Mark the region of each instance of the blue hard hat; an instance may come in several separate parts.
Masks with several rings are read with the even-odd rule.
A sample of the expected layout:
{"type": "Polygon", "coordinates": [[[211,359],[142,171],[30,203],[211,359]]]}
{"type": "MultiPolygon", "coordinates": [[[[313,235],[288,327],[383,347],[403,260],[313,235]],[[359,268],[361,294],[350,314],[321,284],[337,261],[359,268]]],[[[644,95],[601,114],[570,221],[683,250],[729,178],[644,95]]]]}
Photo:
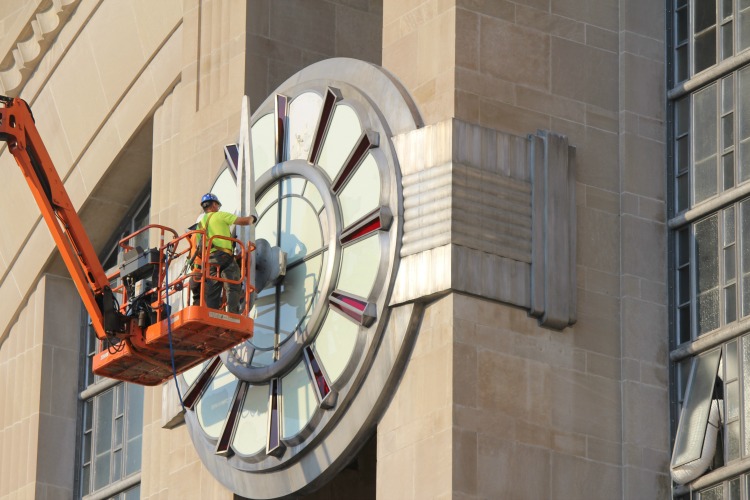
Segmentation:
{"type": "Polygon", "coordinates": [[[206,203],[215,202],[221,205],[221,204],[217,196],[212,193],[208,193],[204,195],[203,195],[200,202],[201,206],[205,208],[206,204],[206,203]]]}

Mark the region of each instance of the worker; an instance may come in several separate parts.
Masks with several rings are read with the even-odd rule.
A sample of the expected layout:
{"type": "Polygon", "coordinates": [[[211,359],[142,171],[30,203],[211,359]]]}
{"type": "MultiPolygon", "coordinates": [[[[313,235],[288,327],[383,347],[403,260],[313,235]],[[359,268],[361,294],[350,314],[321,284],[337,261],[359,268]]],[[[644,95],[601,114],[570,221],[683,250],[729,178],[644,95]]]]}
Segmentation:
{"type": "MultiPolygon", "coordinates": [[[[221,204],[217,196],[212,193],[207,193],[201,197],[201,203],[204,213],[197,227],[206,232],[206,241],[215,236],[231,237],[230,226],[234,224],[239,225],[247,225],[254,224],[257,220],[256,215],[243,217],[220,211],[221,204]]],[[[239,281],[241,276],[241,272],[233,254],[232,241],[216,237],[211,244],[211,252],[208,260],[210,276],[215,276],[218,268],[220,278],[239,281]]],[[[218,309],[221,303],[221,295],[222,289],[226,290],[227,298],[227,311],[234,313],[239,313],[239,303],[242,291],[241,284],[216,281],[209,278],[206,283],[205,298],[207,307],[218,309]]],[[[199,295],[199,282],[197,286],[191,284],[195,304],[199,295]]]]}

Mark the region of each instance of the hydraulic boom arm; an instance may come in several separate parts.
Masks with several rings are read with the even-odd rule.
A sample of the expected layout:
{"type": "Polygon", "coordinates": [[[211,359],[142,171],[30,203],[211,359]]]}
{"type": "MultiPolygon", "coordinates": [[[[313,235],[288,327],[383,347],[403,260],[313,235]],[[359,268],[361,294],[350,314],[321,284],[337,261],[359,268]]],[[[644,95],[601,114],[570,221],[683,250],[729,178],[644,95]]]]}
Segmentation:
{"type": "Polygon", "coordinates": [[[38,132],[29,106],[23,99],[0,96],[0,140],[5,141],[27,180],[36,201],[87,310],[98,338],[102,339],[125,330],[125,318],[119,313],[104,269],[100,262],[38,132]]]}

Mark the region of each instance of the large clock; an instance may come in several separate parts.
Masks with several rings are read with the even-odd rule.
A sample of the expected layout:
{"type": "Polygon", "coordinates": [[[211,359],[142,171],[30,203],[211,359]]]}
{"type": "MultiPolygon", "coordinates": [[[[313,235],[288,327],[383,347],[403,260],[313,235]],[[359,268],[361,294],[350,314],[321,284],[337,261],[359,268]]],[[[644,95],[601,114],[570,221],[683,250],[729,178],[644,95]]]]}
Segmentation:
{"type": "MultiPolygon", "coordinates": [[[[222,483],[237,494],[252,498],[273,498],[318,487],[346,465],[371,435],[398,371],[396,355],[405,337],[404,328],[389,327],[390,303],[401,247],[403,200],[398,158],[390,139],[420,126],[417,110],[400,84],[380,67],[350,59],[331,59],[308,67],[289,79],[261,104],[251,119],[252,152],[255,174],[252,180],[258,215],[255,236],[287,257],[284,272],[274,274],[254,300],[255,333],[252,339],[182,375],[188,430],[203,463],[222,483]]],[[[213,190],[228,193],[237,188],[229,168],[218,179],[213,190]]]]}

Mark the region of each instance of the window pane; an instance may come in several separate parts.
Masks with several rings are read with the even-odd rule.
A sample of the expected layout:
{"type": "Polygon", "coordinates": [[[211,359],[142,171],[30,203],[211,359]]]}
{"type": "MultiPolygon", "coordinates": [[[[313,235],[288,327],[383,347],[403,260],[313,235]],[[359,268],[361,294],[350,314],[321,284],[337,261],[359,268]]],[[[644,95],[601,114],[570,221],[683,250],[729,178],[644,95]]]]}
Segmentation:
{"type": "Polygon", "coordinates": [[[288,159],[307,159],[323,103],[323,99],[319,94],[312,92],[307,92],[300,95],[292,100],[289,107],[288,131],[289,135],[288,146],[289,150],[288,155],[288,159]]]}
{"type": "Polygon", "coordinates": [[[719,291],[716,289],[698,296],[696,307],[697,322],[699,335],[705,333],[715,330],[719,327],[719,291]]]}
{"type": "Polygon", "coordinates": [[[214,377],[206,391],[207,397],[202,397],[197,403],[195,412],[200,422],[201,426],[209,436],[215,439],[219,438],[234,394],[238,379],[233,376],[223,364],[214,377]]]}
{"type": "Polygon", "coordinates": [[[98,454],[94,462],[94,491],[102,488],[106,486],[111,482],[110,477],[111,454],[107,452],[99,456],[98,454]]]}
{"type": "Polygon", "coordinates": [[[83,495],[87,495],[91,490],[90,482],[91,478],[90,475],[91,469],[90,465],[84,465],[81,478],[81,487],[83,495]]]}
{"type": "Polygon", "coordinates": [[[738,53],[750,47],[750,9],[747,9],[740,12],[739,17],[739,44],[738,53]]]}
{"type": "Polygon", "coordinates": [[[724,364],[726,373],[726,380],[733,380],[737,378],[738,374],[738,362],[737,355],[738,357],[737,339],[728,343],[726,349],[726,356],[724,360],[724,364]]]}
{"type": "Polygon", "coordinates": [[[97,413],[96,418],[96,454],[98,455],[111,449],[112,437],[113,411],[113,406],[114,394],[113,390],[109,390],[96,398],[97,413]]]}
{"type": "Polygon", "coordinates": [[[690,256],[689,253],[689,232],[687,228],[683,228],[678,233],[678,265],[682,266],[688,264],[690,256]]]}
{"type": "Polygon", "coordinates": [[[733,54],[733,24],[731,21],[722,26],[721,31],[722,44],[721,55],[722,60],[732,56],[733,54]]]}
{"type": "Polygon", "coordinates": [[[694,2],[695,8],[695,19],[694,21],[695,25],[694,29],[696,33],[700,32],[712,25],[716,24],[716,0],[702,0],[700,1],[694,2]]]}
{"type": "Polygon", "coordinates": [[[700,492],[699,497],[700,500],[724,500],[723,491],[723,485],[719,485],[700,492]]]}
{"type": "Polygon", "coordinates": [[[684,81],[688,76],[688,45],[686,44],[676,49],[675,76],[676,81],[679,82],[684,81]]]}
{"type": "Polygon", "coordinates": [[[379,186],[381,185],[380,179],[380,175],[377,164],[372,154],[368,153],[340,194],[339,197],[342,210],[343,222],[345,228],[379,206],[380,194],[379,186]]]}
{"type": "Polygon", "coordinates": [[[694,59],[695,73],[698,73],[715,64],[716,62],[716,30],[713,28],[700,35],[695,37],[694,50],[694,59]]]}
{"type": "Polygon", "coordinates": [[[724,182],[723,183],[723,189],[726,190],[731,188],[735,185],[734,166],[734,156],[733,151],[723,156],[722,161],[723,165],[722,169],[724,182]]]}
{"type": "Polygon", "coordinates": [[[687,41],[688,16],[688,12],[689,12],[687,8],[677,10],[676,15],[675,27],[676,37],[676,44],[681,44],[687,41]]]}
{"type": "Polygon", "coordinates": [[[275,165],[275,141],[274,114],[270,113],[258,119],[251,129],[252,135],[252,148],[254,173],[256,179],[269,170],[275,165]]]}
{"type": "Polygon", "coordinates": [[[140,485],[137,485],[133,487],[124,492],[124,500],[139,500],[140,498],[140,485]]]}
{"type": "Polygon", "coordinates": [[[727,432],[727,439],[726,460],[729,461],[734,460],[739,458],[740,446],[740,421],[735,421],[730,423],[726,426],[727,432]]]}
{"type": "Polygon", "coordinates": [[[127,388],[128,392],[128,404],[126,417],[127,419],[127,436],[128,440],[141,435],[143,427],[143,414],[144,388],[145,387],[133,384],[128,384],[127,388]]]}
{"type": "Polygon", "coordinates": [[[678,271],[679,291],[678,302],[682,304],[689,300],[690,296],[689,290],[689,268],[686,267],[678,271]]]}
{"type": "Polygon", "coordinates": [[[354,351],[359,329],[355,323],[330,309],[315,342],[315,349],[320,362],[330,379],[331,383],[335,383],[344,371],[354,351]]]}
{"type": "Polygon", "coordinates": [[[689,113],[689,97],[685,97],[675,102],[675,136],[681,136],[688,133],[690,116],[689,113]]]}
{"type": "Polygon", "coordinates": [[[731,480],[729,484],[729,500],[741,500],[740,491],[740,478],[736,478],[731,480]]]}
{"type": "Polygon", "coordinates": [[[681,413],[676,436],[672,460],[672,467],[680,466],[698,459],[701,455],[708,419],[721,351],[717,349],[698,356],[694,359],[687,396],[681,413]]]}
{"type": "Polygon", "coordinates": [[[281,382],[283,403],[282,408],[283,422],[282,429],[284,438],[289,438],[298,434],[308,424],[318,406],[313,384],[302,359],[293,370],[282,378],[281,382]]]}
{"type": "Polygon", "coordinates": [[[679,318],[679,337],[678,341],[680,344],[691,340],[690,321],[690,306],[686,305],[679,308],[678,316],[679,318]]]}
{"type": "Polygon", "coordinates": [[[736,380],[726,384],[726,417],[727,421],[738,418],[739,416],[739,390],[738,383],[736,380]]]}
{"type": "MultiPolygon", "coordinates": [[[[746,335],[741,338],[742,346],[742,385],[743,401],[750,401],[750,336],[746,335]]],[[[750,404],[744,404],[742,417],[743,421],[743,427],[747,430],[750,423],[750,404]]],[[[750,452],[750,432],[746,432],[743,447],[743,455],[748,455],[750,452]]]]}
{"type": "Polygon", "coordinates": [[[695,132],[692,136],[694,145],[693,147],[695,160],[694,175],[695,204],[716,194],[716,154],[718,149],[717,134],[717,84],[714,84],[695,94],[694,105],[695,132]]]}
{"type": "Polygon", "coordinates": [[[736,320],[736,316],[737,312],[736,307],[736,288],[734,284],[729,286],[725,290],[725,323],[730,323],[736,320]]]}
{"type": "Polygon", "coordinates": [[[125,476],[128,476],[140,470],[141,469],[142,445],[142,437],[139,436],[128,441],[126,452],[125,476]]]}
{"type": "Polygon", "coordinates": [[[730,113],[722,117],[722,130],[723,148],[726,149],[731,148],[734,144],[734,136],[733,123],[734,125],[733,113],[730,113]]]}
{"type": "Polygon", "coordinates": [[[122,479],[122,473],[123,469],[122,464],[122,459],[123,457],[122,450],[118,450],[113,453],[113,463],[112,480],[113,482],[122,479]]]}
{"type": "Polygon", "coordinates": [[[267,413],[268,407],[268,388],[264,385],[251,385],[248,389],[242,410],[240,418],[233,441],[232,447],[235,452],[246,455],[251,455],[260,451],[265,448],[267,436],[266,424],[268,417],[267,413]]]}
{"type": "Polygon", "coordinates": [[[342,260],[338,284],[337,288],[363,298],[367,299],[376,280],[379,267],[381,249],[377,233],[343,248],[342,260]]]}
{"type": "Polygon", "coordinates": [[[697,291],[699,294],[713,288],[718,285],[718,218],[716,214],[695,224],[695,249],[697,284],[697,291]]]}
{"type": "MultiPolygon", "coordinates": [[[[737,106],[739,115],[738,118],[739,162],[740,181],[750,179],[750,98],[746,97],[750,94],[750,67],[746,67],[738,72],[738,95],[743,96],[739,101],[737,106]]],[[[748,16],[750,16],[750,9],[748,9],[748,16]]]]}
{"type": "Polygon", "coordinates": [[[339,103],[335,108],[331,123],[325,137],[318,163],[322,169],[326,172],[331,180],[335,179],[348,156],[362,133],[362,129],[356,112],[349,106],[339,103]]]}

